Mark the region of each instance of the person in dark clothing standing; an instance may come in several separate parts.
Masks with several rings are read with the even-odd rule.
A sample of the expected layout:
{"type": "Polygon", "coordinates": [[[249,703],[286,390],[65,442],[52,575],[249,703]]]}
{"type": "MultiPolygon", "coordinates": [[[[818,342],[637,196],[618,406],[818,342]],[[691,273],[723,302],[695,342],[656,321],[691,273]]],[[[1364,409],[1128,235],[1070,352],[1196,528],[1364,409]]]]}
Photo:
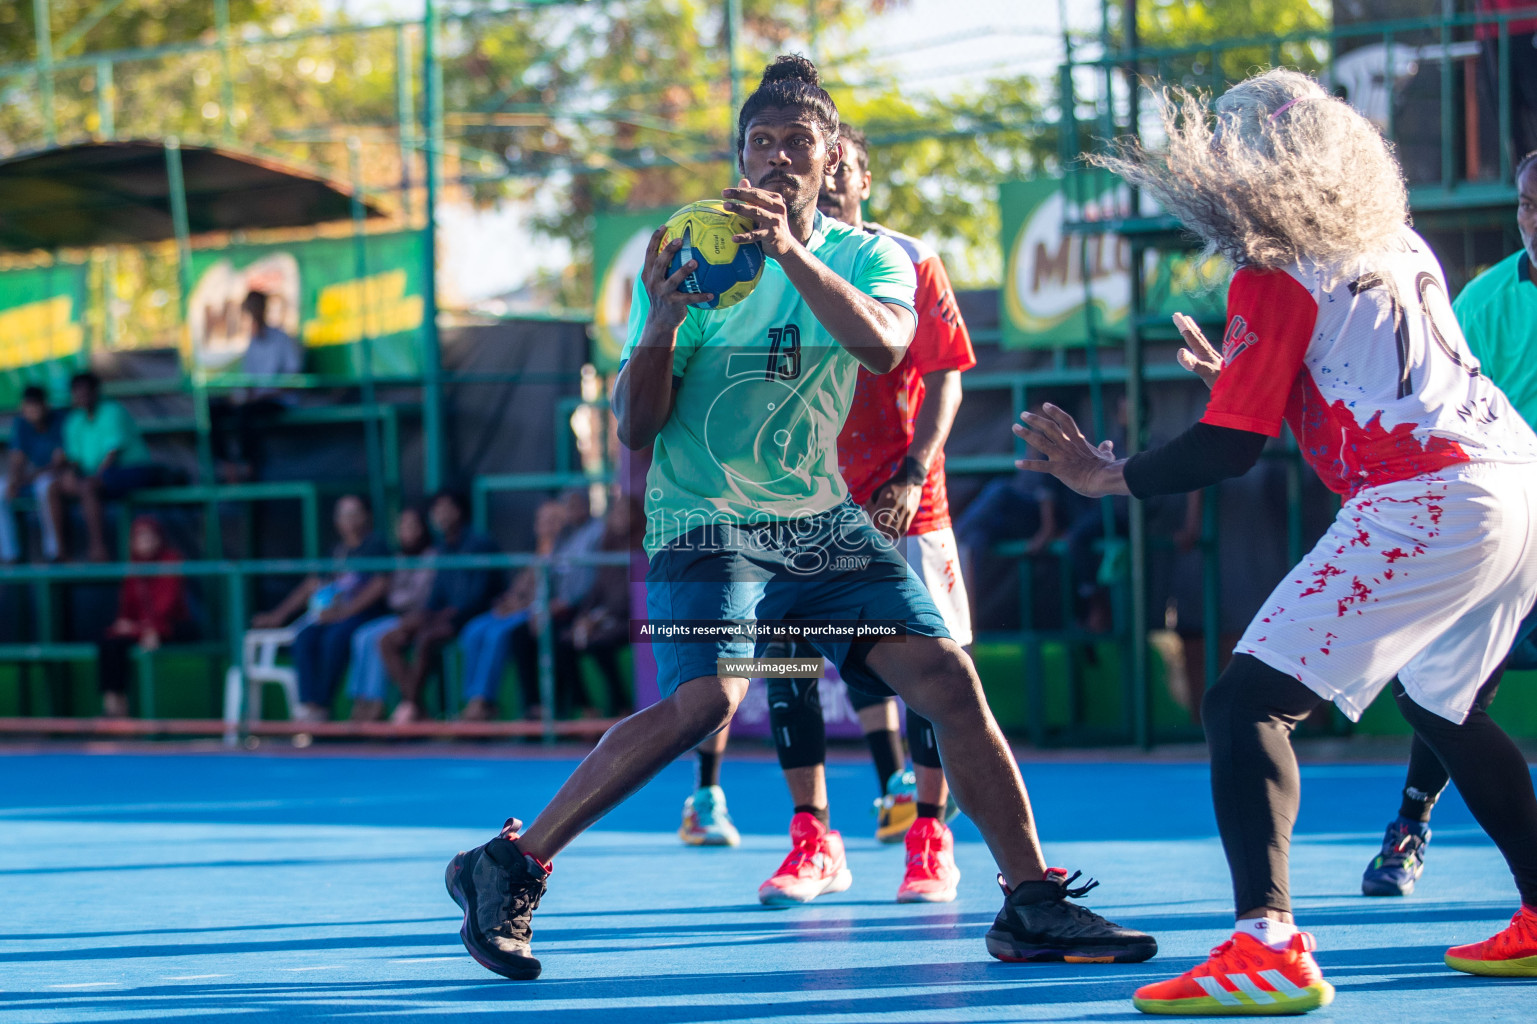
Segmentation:
{"type": "MultiPolygon", "coordinates": [[[[1505,21],[1508,40],[1509,66],[1503,70],[1510,82],[1510,150],[1499,154],[1497,160],[1513,166],[1521,156],[1537,148],[1537,17],[1518,17],[1505,21]]],[[[1482,49],[1477,63],[1479,104],[1486,113],[1486,139],[1499,140],[1499,105],[1501,69],[1498,21],[1490,20],[1476,25],[1475,34],[1482,49]]],[[[1506,11],[1527,10],[1532,6],[1529,0],[1477,0],[1478,14],[1491,17],[1506,11]]]]}
{"type": "MultiPolygon", "coordinates": [[[[420,693],[427,674],[441,649],[456,637],[467,622],[487,609],[503,585],[503,572],[490,569],[439,569],[425,609],[402,616],[400,624],[380,639],[379,647],[387,672],[401,693],[401,699],[390,719],[398,725],[420,720],[420,693]],[[408,660],[407,649],[414,650],[414,657],[408,660]]],[[[440,540],[434,547],[439,555],[464,555],[496,553],[499,549],[491,539],[470,529],[465,498],[449,489],[436,493],[429,504],[429,519],[440,540]]]]}
{"type": "MultiPolygon", "coordinates": [[[[235,390],[212,404],[210,409],[215,427],[214,442],[215,456],[221,461],[220,474],[228,483],[249,480],[260,471],[263,433],[293,402],[292,395],[277,387],[257,384],[235,390]]],[[[251,336],[241,363],[241,373],[250,378],[273,378],[302,373],[303,354],[298,342],[285,331],[268,321],[270,299],[266,293],[253,290],[246,295],[241,308],[251,323],[251,336]]]]}
{"type": "MultiPolygon", "coordinates": [[[[190,626],[190,616],[185,598],[184,579],[179,575],[128,576],[120,590],[117,616],[98,644],[98,678],[103,704],[103,714],[109,717],[125,717],[128,713],[127,691],[130,672],[130,656],[135,648],[154,652],[162,643],[185,635],[190,626]]],[[[131,526],[130,553],[132,563],[176,563],[182,560],[181,554],[167,543],[159,523],[152,516],[139,516],[131,526]]]]}

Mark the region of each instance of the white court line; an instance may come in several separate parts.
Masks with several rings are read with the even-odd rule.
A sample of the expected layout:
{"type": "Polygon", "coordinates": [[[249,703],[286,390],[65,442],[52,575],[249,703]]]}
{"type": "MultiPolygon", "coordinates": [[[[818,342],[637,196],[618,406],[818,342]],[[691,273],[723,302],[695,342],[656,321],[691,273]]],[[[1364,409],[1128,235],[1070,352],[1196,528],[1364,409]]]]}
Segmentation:
{"type": "Polygon", "coordinates": [[[288,972],[303,972],[333,969],[340,969],[342,965],[323,965],[317,966],[283,969],[288,972]]]}
{"type": "Polygon", "coordinates": [[[172,981],[195,980],[201,980],[225,977],[229,975],[221,974],[206,974],[202,975],[180,976],[165,976],[162,980],[172,981]]]}
{"type": "Polygon", "coordinates": [[[103,982],[73,983],[67,984],[58,984],[50,985],[49,988],[56,989],[78,989],[94,987],[106,987],[115,986],[120,983],[105,981],[103,982]]]}
{"type": "Polygon", "coordinates": [[[406,964],[413,963],[428,963],[433,962],[456,961],[462,960],[463,956],[442,956],[440,957],[427,957],[403,959],[393,959],[386,962],[391,963],[406,964]]]}

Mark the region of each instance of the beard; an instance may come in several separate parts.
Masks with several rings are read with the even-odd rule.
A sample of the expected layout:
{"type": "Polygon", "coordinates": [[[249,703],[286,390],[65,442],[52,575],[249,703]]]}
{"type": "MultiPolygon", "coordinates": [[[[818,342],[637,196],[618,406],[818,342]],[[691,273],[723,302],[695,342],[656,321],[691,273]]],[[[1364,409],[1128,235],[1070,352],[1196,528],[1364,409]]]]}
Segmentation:
{"type": "Polygon", "coordinates": [[[788,213],[793,217],[798,217],[810,206],[814,206],[820,193],[820,188],[813,190],[806,185],[808,181],[821,181],[821,175],[808,176],[805,181],[789,176],[771,172],[757,182],[756,187],[777,193],[785,202],[788,213]]]}

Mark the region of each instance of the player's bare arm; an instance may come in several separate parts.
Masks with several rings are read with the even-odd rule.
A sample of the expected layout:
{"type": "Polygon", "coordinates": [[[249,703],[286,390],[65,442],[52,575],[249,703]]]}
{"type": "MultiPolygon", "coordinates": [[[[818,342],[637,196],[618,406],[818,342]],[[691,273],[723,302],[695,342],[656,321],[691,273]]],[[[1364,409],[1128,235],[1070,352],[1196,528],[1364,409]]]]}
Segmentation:
{"type": "Polygon", "coordinates": [[[1104,441],[1097,447],[1089,443],[1074,420],[1066,411],[1047,402],[1039,414],[1028,411],[1021,413],[1021,424],[1014,425],[1013,432],[1043,454],[1045,459],[1015,461],[1017,468],[1052,474],[1077,493],[1093,498],[1115,495],[1131,495],[1124,476],[1126,460],[1115,458],[1111,441],[1104,441]]]}
{"type": "MultiPolygon", "coordinates": [[[[773,191],[753,187],[745,177],[736,188],[725,189],[722,194],[728,209],[754,220],[755,230],[735,236],[737,243],[757,242],[768,256],[776,260],[820,323],[865,367],[874,373],[886,373],[898,366],[913,336],[917,324],[911,311],[899,305],[886,303],[865,294],[833,272],[806,248],[804,242],[809,240],[811,219],[807,218],[800,238],[791,220],[791,212],[784,197],[773,191]]],[[[814,215],[814,205],[807,212],[814,215]]]]}
{"type": "Polygon", "coordinates": [[[876,489],[865,509],[878,528],[893,538],[905,535],[918,511],[930,468],[944,448],[962,400],[961,371],[952,369],[938,371],[924,375],[924,400],[914,420],[914,434],[904,466],[893,478],[876,489]]]}
{"type": "Polygon", "coordinates": [[[641,450],[653,441],[670,415],[673,407],[673,358],[677,331],[685,319],[688,304],[712,297],[692,295],[681,290],[682,282],[697,264],[690,260],[669,276],[667,272],[671,259],[683,243],[679,239],[661,247],[664,229],[659,227],[651,238],[642,277],[650,305],[648,316],[641,338],[616,379],[613,400],[619,440],[630,450],[641,450]]]}

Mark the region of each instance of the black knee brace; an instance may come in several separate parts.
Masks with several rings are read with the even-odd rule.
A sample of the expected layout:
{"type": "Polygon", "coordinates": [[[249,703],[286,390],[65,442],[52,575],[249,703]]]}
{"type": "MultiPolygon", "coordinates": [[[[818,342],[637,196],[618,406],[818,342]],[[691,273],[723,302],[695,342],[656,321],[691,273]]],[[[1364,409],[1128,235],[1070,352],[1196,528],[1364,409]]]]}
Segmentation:
{"type": "Polygon", "coordinates": [[[940,756],[932,724],[926,719],[908,707],[906,713],[906,725],[910,758],[914,764],[934,769],[942,768],[940,756]]]}
{"type": "Polygon", "coordinates": [[[768,684],[769,718],[779,762],[782,769],[803,768],[824,763],[826,758],[826,733],[819,693],[819,679],[769,679],[768,684]]]}

